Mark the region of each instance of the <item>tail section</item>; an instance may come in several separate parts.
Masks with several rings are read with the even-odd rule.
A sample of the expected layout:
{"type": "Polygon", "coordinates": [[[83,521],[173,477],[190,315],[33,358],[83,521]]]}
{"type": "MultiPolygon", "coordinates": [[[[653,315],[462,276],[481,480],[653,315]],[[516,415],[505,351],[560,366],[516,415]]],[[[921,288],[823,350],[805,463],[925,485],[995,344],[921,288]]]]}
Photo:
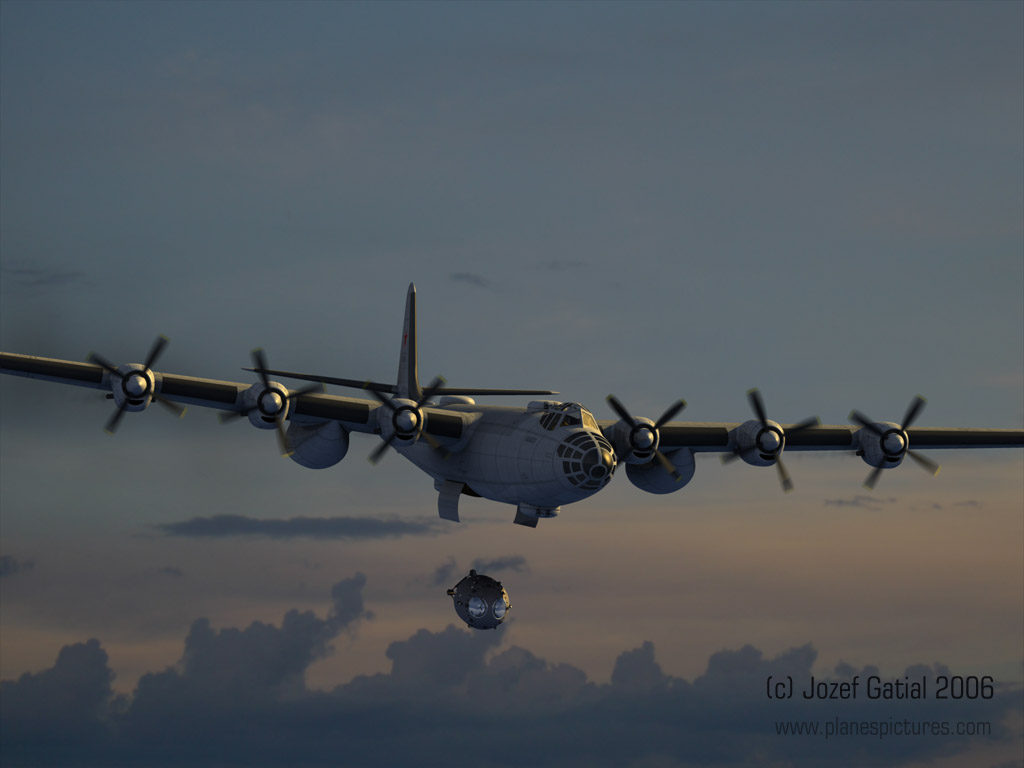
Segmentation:
{"type": "MultiPolygon", "coordinates": [[[[420,385],[419,361],[416,350],[416,283],[410,283],[406,299],[406,323],[401,330],[401,353],[398,357],[398,385],[358,379],[340,379],[336,377],[294,373],[290,371],[272,371],[263,367],[242,369],[272,376],[283,376],[289,379],[300,379],[304,381],[315,381],[358,389],[369,389],[420,402],[423,398],[423,389],[420,385]]],[[[486,395],[559,394],[552,389],[483,389],[460,387],[442,387],[443,379],[438,377],[428,389],[431,396],[438,394],[481,394],[486,395]]]]}
{"type": "Polygon", "coordinates": [[[397,397],[410,399],[418,402],[422,397],[423,393],[418,380],[418,361],[416,335],[416,291],[414,283],[410,283],[407,294],[403,332],[396,391],[397,397]]]}

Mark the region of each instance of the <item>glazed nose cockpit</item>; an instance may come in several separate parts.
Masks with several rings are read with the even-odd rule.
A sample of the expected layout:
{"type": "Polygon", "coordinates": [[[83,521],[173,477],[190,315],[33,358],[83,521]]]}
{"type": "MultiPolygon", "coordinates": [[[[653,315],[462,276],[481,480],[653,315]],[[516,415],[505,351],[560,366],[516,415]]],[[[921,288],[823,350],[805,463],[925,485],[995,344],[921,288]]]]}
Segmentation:
{"type": "Polygon", "coordinates": [[[606,439],[598,433],[580,430],[569,436],[558,446],[557,455],[561,462],[561,469],[571,484],[583,490],[596,490],[609,482],[616,467],[617,461],[612,447],[606,439]]]}

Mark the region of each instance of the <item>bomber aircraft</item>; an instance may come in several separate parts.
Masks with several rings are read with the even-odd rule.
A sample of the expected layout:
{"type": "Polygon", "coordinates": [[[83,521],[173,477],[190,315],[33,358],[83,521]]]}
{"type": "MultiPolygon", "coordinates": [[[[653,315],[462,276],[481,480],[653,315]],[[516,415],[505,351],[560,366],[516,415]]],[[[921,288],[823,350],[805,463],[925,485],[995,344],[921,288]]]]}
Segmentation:
{"type": "Polygon", "coordinates": [[[458,503],[463,494],[515,505],[514,523],[535,528],[539,518],[555,517],[562,506],[594,495],[608,484],[620,463],[632,484],[649,493],[664,494],[682,489],[695,475],[695,452],[718,452],[724,461],[739,459],[754,466],[775,466],[784,491],[793,487],[782,459],[783,450],[855,452],[872,468],[864,484],[872,489],[883,471],[897,467],[908,457],[933,475],[940,467],[910,446],[943,449],[1024,447],[1024,430],[911,427],[926,403],[920,396],[913,398],[900,423],[875,421],[856,410],[849,415],[855,425],[821,425],[816,417],[786,426],[768,419],[763,400],[756,388],[747,394],[755,418],[741,423],[680,422],[672,420],[686,405],[677,400],[656,420],[633,415],[614,395],[606,398],[618,420],[598,420],[581,404],[539,398],[524,407],[478,405],[472,396],[503,395],[556,395],[548,390],[448,388],[439,376],[424,389],[418,379],[415,285],[407,293],[397,383],[389,384],[270,369],[262,349],[251,351],[257,382],[249,384],[157,372],[152,368],[168,342],[158,336],[143,363],[115,364],[93,352],[86,363],[0,352],[0,373],[106,390],[116,408],[105,429],[113,434],[126,412],[143,411],[155,401],[181,416],[187,404],[217,409],[223,422],[246,418],[253,427],[276,431],[281,453],[312,470],[334,466],[348,454],[350,431],[378,434],[382,442],[368,457],[375,464],[391,447],[434,479],[440,518],[459,522],[458,503]],[[364,390],[374,397],[369,400],[324,393],[327,384],[364,390]],[[270,376],[315,383],[290,390],[270,376]]]}

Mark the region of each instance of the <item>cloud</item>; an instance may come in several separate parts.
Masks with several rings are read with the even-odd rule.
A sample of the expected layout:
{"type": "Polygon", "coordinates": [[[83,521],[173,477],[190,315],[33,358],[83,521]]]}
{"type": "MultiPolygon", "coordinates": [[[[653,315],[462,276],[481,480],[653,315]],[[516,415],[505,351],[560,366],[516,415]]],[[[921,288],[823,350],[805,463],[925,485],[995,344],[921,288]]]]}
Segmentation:
{"type": "Polygon", "coordinates": [[[340,581],[333,585],[331,592],[332,610],[329,620],[330,626],[337,631],[350,629],[360,620],[373,618],[373,614],[365,610],[362,591],[366,583],[366,578],[364,574],[358,573],[351,578],[340,581]]]}
{"type": "Polygon", "coordinates": [[[62,647],[54,667],[35,674],[24,674],[16,681],[0,681],[0,718],[4,725],[0,749],[0,763],[6,765],[33,764],[59,764],[85,751],[96,758],[106,750],[112,737],[110,725],[113,717],[125,708],[125,699],[114,695],[112,687],[114,676],[108,665],[108,657],[96,638],[85,642],[62,647]]]}
{"type": "Polygon", "coordinates": [[[449,274],[449,278],[454,281],[463,282],[482,288],[486,288],[490,286],[490,282],[478,274],[466,272],[458,272],[449,274]]]}
{"type": "Polygon", "coordinates": [[[284,615],[280,627],[256,621],[243,630],[232,628],[214,630],[208,618],[197,619],[191,626],[179,664],[162,672],[144,675],[139,681],[127,718],[128,727],[159,743],[169,738],[163,723],[165,717],[174,720],[223,716],[228,713],[275,706],[306,695],[305,673],[310,664],[332,652],[328,643],[343,631],[351,630],[361,621],[373,617],[365,609],[361,593],[367,581],[362,573],[333,585],[331,609],[325,619],[310,611],[290,610],[284,615]]]}
{"type": "MultiPolygon", "coordinates": [[[[366,578],[358,574],[333,586],[331,607],[325,619],[310,611],[289,610],[278,626],[255,621],[244,629],[214,629],[206,618],[193,623],[177,666],[142,676],[132,698],[114,696],[107,656],[96,639],[63,648],[53,668],[1,684],[5,733],[0,748],[3,765],[58,765],[72,756],[81,767],[112,764],[216,764],[227,754],[240,764],[257,766],[291,764],[311,766],[405,764],[413,754],[418,766],[446,766],[463,762],[466,754],[485,756],[484,765],[592,766],[794,764],[841,766],[852,763],[891,766],[952,756],[970,748],[973,742],[957,737],[811,739],[775,735],[777,722],[889,721],[990,722],[993,734],[981,746],[1014,748],[1014,735],[1002,723],[1020,715],[1020,687],[997,686],[991,700],[806,701],[799,694],[814,673],[817,651],[809,644],[768,657],[751,645],[712,654],[704,672],[690,681],[664,673],[650,641],[619,654],[609,684],[596,684],[571,664],[552,663],[521,647],[500,648],[507,632],[473,632],[450,625],[440,631],[421,630],[388,646],[389,672],[355,678],[329,692],[308,690],[304,677],[312,662],[331,652],[330,640],[369,616],[362,601],[366,578]],[[767,699],[765,681],[793,678],[798,694],[792,699],[767,699]]],[[[878,674],[877,668],[840,663],[832,676],[815,676],[821,682],[878,674]]],[[[938,664],[908,666],[906,676],[934,679],[950,671],[938,664]]]]}
{"type": "Polygon", "coordinates": [[[1,267],[0,272],[11,281],[23,287],[36,288],[53,287],[72,284],[89,284],[85,273],[80,271],[32,267],[1,267]]]}
{"type": "Polygon", "coordinates": [[[498,557],[493,559],[476,558],[472,563],[471,568],[476,570],[480,573],[490,575],[496,572],[504,571],[508,570],[518,572],[524,572],[526,569],[526,561],[525,557],[516,555],[498,557]]]}
{"type": "MultiPolygon", "coordinates": [[[[526,558],[518,555],[510,555],[490,559],[478,558],[472,561],[470,568],[475,570],[484,575],[490,575],[505,570],[520,572],[526,571],[526,558]]],[[[436,568],[431,578],[431,583],[437,586],[453,584],[459,575],[459,568],[454,557],[450,557],[436,568]]]]}
{"type": "Polygon", "coordinates": [[[457,565],[454,557],[449,557],[447,560],[436,568],[430,582],[435,585],[439,585],[448,584],[454,581],[457,570],[457,565]]]}
{"type": "Polygon", "coordinates": [[[648,641],[639,648],[620,654],[615,663],[611,678],[612,687],[635,694],[646,694],[667,689],[670,680],[662,671],[654,658],[654,644],[648,641]]]}
{"type": "Polygon", "coordinates": [[[491,632],[463,631],[449,624],[446,630],[436,633],[421,629],[408,639],[391,643],[386,650],[386,655],[392,662],[392,671],[388,677],[388,684],[402,687],[425,688],[449,688],[462,684],[473,673],[484,667],[484,657],[489,650],[501,642],[503,630],[491,632]]]}
{"type": "Polygon", "coordinates": [[[23,571],[31,570],[35,566],[35,562],[31,560],[23,561],[19,561],[11,555],[4,555],[0,557],[0,577],[7,577],[23,571]]]}
{"type": "Polygon", "coordinates": [[[180,578],[184,576],[184,572],[180,569],[176,567],[170,566],[166,566],[159,569],[159,573],[171,576],[176,578],[180,578]]]}
{"type": "Polygon", "coordinates": [[[155,527],[167,536],[198,538],[218,538],[236,536],[259,536],[278,539],[304,537],[323,539],[358,539],[362,540],[417,535],[435,535],[445,531],[433,520],[410,520],[349,517],[299,517],[279,519],[254,518],[240,515],[216,515],[209,517],[195,517],[183,522],[160,524],[155,527]]]}
{"type": "Polygon", "coordinates": [[[878,509],[883,505],[897,502],[895,498],[881,499],[861,494],[859,494],[850,499],[829,499],[824,502],[826,506],[849,507],[856,507],[870,509],[878,509]]]}

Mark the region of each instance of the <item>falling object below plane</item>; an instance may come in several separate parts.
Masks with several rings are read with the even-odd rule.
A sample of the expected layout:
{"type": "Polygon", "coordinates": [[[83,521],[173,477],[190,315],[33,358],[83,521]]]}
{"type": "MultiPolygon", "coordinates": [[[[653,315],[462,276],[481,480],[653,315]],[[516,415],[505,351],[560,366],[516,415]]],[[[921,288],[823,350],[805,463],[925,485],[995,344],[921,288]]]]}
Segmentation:
{"type": "Polygon", "coordinates": [[[488,576],[479,574],[471,569],[468,575],[446,593],[453,598],[456,614],[470,627],[476,629],[496,629],[507,617],[510,606],[508,595],[501,583],[488,576]]]}

